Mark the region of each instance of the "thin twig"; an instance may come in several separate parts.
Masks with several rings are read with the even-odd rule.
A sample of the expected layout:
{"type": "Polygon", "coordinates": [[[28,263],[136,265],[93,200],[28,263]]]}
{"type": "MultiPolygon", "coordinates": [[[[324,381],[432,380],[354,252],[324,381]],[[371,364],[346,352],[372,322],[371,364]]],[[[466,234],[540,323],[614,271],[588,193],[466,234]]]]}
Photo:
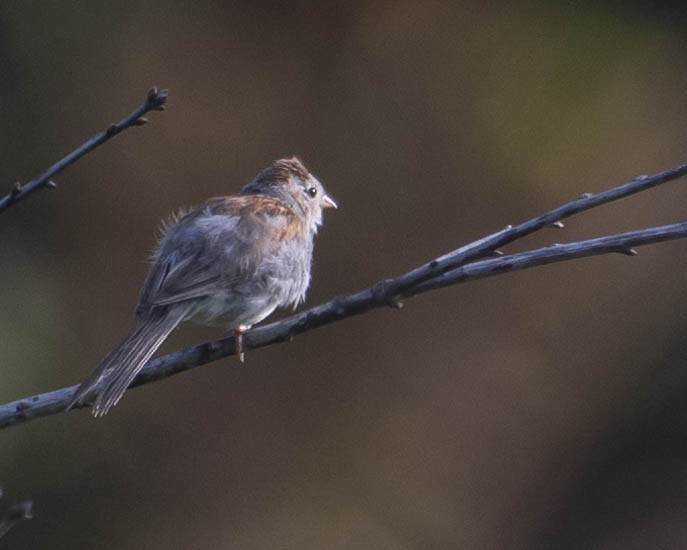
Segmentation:
{"type": "Polygon", "coordinates": [[[673,224],[633,231],[581,241],[553,245],[492,259],[488,259],[468,264],[447,272],[432,279],[428,279],[408,290],[409,296],[452,285],[543,265],[603,254],[618,253],[629,256],[637,256],[635,247],[687,237],[687,222],[673,224]]]}
{"type": "Polygon", "coordinates": [[[0,213],[40,189],[57,187],[52,178],[80,158],[93,150],[124,130],[133,126],[141,126],[149,121],[143,115],[154,110],[164,110],[168,95],[167,90],[159,90],[153,87],[148,93],[143,104],[119,122],[111,125],[105,130],[97,134],[54,164],[38,177],[23,185],[16,183],[10,192],[0,199],[0,213]]]}
{"type": "MultiPolygon", "coordinates": [[[[551,246],[475,262],[426,280],[404,291],[404,298],[437,288],[546,264],[601,254],[618,253],[633,255],[633,247],[669,240],[687,237],[687,223],[678,223],[576,242],[551,246]]],[[[393,297],[383,291],[395,292],[394,280],[390,280],[390,284],[377,285],[350,295],[337,297],[327,302],[274,323],[255,328],[245,335],[244,346],[253,349],[292,339],[296,335],[339,320],[364,313],[374,308],[386,306],[393,297]]],[[[154,382],[235,353],[234,338],[230,337],[185,349],[150,361],[133,382],[132,387],[154,382]]],[[[0,429],[36,418],[64,412],[76,389],[77,385],[22,399],[0,406],[0,429]]],[[[82,403],[74,408],[87,407],[90,403],[82,403]]]]}
{"type": "Polygon", "coordinates": [[[516,226],[509,226],[502,230],[434,260],[395,279],[380,283],[387,287],[383,290],[391,297],[388,302],[392,305],[398,302],[394,296],[402,296],[411,288],[437,276],[483,257],[491,255],[500,248],[546,227],[563,227],[561,220],[582,212],[638,193],[679,178],[687,174],[687,163],[650,176],[641,175],[626,183],[596,194],[585,193],[578,198],[561,206],[516,226]]]}

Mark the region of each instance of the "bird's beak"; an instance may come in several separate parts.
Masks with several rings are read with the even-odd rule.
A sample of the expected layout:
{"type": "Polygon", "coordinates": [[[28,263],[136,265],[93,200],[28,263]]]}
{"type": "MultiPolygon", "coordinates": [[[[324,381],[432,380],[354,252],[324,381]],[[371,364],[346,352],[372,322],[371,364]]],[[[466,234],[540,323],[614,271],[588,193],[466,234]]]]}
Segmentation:
{"type": "Polygon", "coordinates": [[[322,198],[322,208],[331,208],[336,209],[339,207],[336,203],[329,195],[325,194],[322,198]]]}

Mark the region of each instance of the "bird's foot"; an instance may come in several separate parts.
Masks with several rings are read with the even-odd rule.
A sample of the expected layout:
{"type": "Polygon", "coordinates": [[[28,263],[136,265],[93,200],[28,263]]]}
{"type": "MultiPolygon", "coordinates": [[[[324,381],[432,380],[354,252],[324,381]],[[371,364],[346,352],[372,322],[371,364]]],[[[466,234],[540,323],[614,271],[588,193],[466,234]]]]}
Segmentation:
{"type": "Polygon", "coordinates": [[[234,329],[235,349],[236,354],[242,364],[245,360],[245,354],[243,348],[243,334],[251,327],[248,325],[240,325],[234,329]]]}

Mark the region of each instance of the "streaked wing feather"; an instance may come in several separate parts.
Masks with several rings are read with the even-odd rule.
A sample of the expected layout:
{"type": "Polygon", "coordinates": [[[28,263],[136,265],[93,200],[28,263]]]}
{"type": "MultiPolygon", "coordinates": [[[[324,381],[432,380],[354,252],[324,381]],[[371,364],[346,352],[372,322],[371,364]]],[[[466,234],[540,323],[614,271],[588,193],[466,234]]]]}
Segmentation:
{"type": "Polygon", "coordinates": [[[259,268],[260,254],[267,254],[284,240],[293,237],[304,228],[295,213],[279,199],[267,196],[239,196],[209,199],[203,207],[186,215],[170,228],[160,243],[160,250],[141,292],[139,311],[147,311],[152,307],[172,304],[205,296],[231,287],[238,282],[251,279],[259,268]]]}

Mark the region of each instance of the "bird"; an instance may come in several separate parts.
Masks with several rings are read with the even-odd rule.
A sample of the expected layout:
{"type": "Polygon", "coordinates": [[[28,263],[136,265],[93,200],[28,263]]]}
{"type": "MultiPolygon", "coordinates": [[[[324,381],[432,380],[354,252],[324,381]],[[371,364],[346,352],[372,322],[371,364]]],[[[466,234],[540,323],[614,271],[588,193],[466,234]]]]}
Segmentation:
{"type": "Polygon", "coordinates": [[[199,207],[186,212],[182,211],[163,224],[162,235],[152,256],[152,264],[141,290],[133,328],[78,387],[66,409],[79,405],[94,392],[92,412],[95,417],[103,417],[118,403],[137,374],[173,330],[184,320],[214,326],[223,326],[234,332],[236,354],[244,362],[243,334],[279,307],[296,306],[304,300],[310,281],[314,239],[322,222],[323,209],[338,209],[337,204],[297,157],[279,159],[263,170],[235,195],[211,198],[199,207]]]}

